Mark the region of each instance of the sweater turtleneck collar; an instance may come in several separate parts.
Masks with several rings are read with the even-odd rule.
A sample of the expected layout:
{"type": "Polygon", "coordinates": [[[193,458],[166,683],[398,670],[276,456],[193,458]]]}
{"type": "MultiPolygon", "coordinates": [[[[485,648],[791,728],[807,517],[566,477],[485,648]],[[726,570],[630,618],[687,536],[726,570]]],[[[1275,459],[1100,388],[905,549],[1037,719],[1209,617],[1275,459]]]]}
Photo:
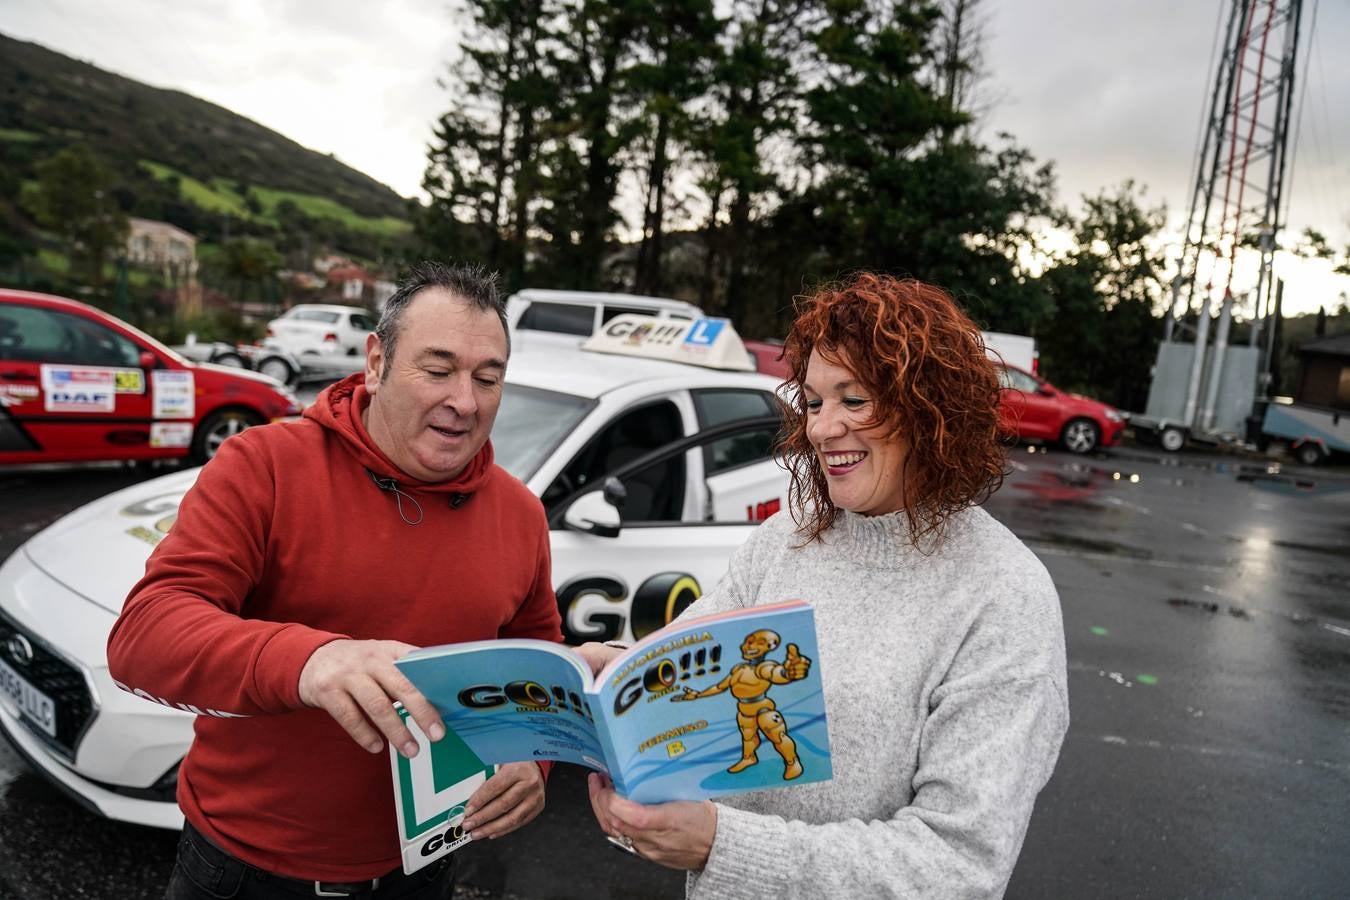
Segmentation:
{"type": "Polygon", "coordinates": [[[948,550],[960,533],[965,531],[969,510],[964,510],[950,517],[946,522],[942,542],[935,542],[932,536],[925,538],[920,549],[914,546],[910,533],[910,518],[905,510],[877,516],[866,516],[840,508],[834,523],[822,536],[831,548],[853,561],[871,568],[888,569],[902,569],[912,564],[914,556],[930,554],[944,544],[948,550]]]}

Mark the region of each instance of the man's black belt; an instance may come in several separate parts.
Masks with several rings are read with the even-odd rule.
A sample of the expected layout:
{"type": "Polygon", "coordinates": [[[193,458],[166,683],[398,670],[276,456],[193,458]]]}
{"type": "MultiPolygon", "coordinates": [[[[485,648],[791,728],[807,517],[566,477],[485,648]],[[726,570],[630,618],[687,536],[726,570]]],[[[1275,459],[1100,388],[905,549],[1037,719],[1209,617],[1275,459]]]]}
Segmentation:
{"type": "Polygon", "coordinates": [[[184,836],[209,865],[217,867],[229,866],[240,867],[247,872],[246,876],[265,882],[295,896],[340,897],[378,896],[387,890],[403,886],[411,879],[428,882],[454,863],[453,854],[447,855],[410,875],[397,868],[386,874],[369,880],[349,882],[336,882],[295,879],[258,868],[236,857],[214,844],[190,823],[184,822],[184,836]]]}

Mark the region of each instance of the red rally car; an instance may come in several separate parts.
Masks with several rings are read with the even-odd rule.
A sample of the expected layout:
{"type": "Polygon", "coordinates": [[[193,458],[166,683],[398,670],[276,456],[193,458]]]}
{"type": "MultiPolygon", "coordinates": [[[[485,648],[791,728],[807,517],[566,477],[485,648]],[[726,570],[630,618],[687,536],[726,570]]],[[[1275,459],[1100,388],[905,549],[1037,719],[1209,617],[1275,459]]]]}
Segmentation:
{"type": "Polygon", "coordinates": [[[51,295],[0,289],[0,464],[154,459],[190,456],[199,463],[211,458],[225,438],[249,426],[298,415],[299,407],[294,394],[271,378],[243,370],[191,362],[129,324],[85,304],[51,295]]]}

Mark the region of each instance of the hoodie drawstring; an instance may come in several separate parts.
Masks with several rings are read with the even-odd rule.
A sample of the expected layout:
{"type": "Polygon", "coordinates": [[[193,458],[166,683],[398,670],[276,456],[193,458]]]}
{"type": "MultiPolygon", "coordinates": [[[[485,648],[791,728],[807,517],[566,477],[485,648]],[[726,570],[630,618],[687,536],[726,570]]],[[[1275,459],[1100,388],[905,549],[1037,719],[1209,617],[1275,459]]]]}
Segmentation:
{"type": "Polygon", "coordinates": [[[400,517],[407,525],[414,526],[420,524],[424,517],[423,509],[417,499],[410,494],[401,490],[397,481],[393,478],[382,478],[367,467],[366,471],[373,482],[380,490],[393,493],[396,498],[397,509],[400,517]],[[416,519],[410,519],[403,509],[403,501],[404,497],[416,510],[416,519]]]}

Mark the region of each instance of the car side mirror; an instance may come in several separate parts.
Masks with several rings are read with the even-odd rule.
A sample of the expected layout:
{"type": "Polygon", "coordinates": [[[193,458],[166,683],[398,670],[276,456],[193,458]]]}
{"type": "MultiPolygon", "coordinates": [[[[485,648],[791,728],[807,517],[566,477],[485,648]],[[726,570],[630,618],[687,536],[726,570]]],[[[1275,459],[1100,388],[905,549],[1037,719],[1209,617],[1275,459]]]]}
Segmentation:
{"type": "Polygon", "coordinates": [[[599,537],[617,538],[621,530],[621,518],[619,509],[609,495],[610,481],[614,482],[622,493],[623,488],[617,479],[607,479],[604,490],[589,492],[577,498],[567,509],[563,517],[563,523],[569,529],[599,537]]]}
{"type": "Polygon", "coordinates": [[[144,370],[149,370],[154,369],[157,365],[157,357],[152,353],[148,351],[142,351],[139,356],[139,367],[144,370]]]}
{"type": "Polygon", "coordinates": [[[1036,389],[1036,394],[1047,397],[1052,397],[1056,396],[1056,390],[1046,385],[1042,385],[1036,389]]]}

